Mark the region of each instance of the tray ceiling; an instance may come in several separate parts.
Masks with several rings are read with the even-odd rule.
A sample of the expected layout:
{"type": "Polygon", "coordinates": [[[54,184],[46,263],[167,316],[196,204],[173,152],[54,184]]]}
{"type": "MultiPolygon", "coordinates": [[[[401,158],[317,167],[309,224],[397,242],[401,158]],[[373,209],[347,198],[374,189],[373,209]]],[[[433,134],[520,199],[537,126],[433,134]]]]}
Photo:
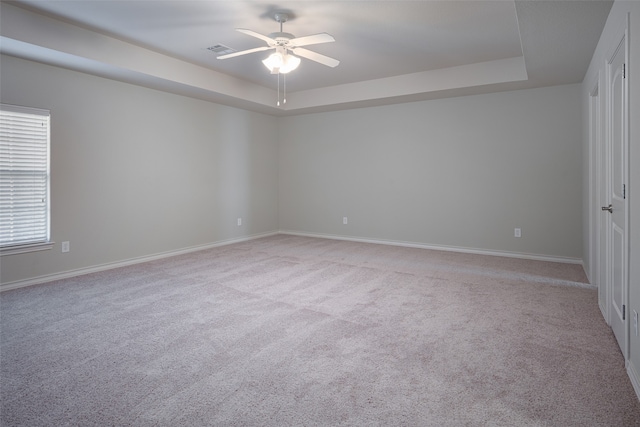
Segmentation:
{"type": "Polygon", "coordinates": [[[582,82],[612,4],[608,1],[327,1],[289,1],[276,4],[262,1],[88,1],[2,1],[0,49],[3,53],[269,114],[283,115],[497,91],[582,82]],[[262,46],[261,41],[233,30],[243,27],[264,34],[279,31],[279,25],[273,18],[276,11],[287,12],[290,17],[283,30],[298,37],[327,31],[337,42],[311,46],[311,50],[340,60],[339,67],[331,68],[303,59],[301,66],[287,76],[288,104],[276,108],[276,79],[261,63],[268,51],[220,61],[208,47],[222,44],[237,51],[262,46]]]}

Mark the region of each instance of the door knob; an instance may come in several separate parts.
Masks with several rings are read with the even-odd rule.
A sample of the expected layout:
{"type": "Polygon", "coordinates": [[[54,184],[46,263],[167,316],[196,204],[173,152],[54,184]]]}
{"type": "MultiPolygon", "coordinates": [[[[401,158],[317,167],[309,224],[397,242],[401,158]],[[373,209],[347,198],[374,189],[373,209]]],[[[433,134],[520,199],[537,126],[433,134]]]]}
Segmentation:
{"type": "Polygon", "coordinates": [[[612,204],[608,204],[610,205],[606,207],[601,207],[601,210],[604,211],[609,211],[611,214],[613,211],[613,209],[612,204]]]}

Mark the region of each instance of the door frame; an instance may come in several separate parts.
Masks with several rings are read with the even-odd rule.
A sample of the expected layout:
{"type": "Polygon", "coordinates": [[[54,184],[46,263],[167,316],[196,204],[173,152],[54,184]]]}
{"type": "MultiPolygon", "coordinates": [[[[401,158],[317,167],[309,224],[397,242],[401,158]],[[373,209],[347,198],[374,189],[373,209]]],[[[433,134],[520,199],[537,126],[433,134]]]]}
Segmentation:
{"type": "Polygon", "coordinates": [[[610,199],[606,193],[607,187],[603,181],[607,176],[607,157],[604,152],[606,147],[605,140],[605,130],[603,114],[603,106],[604,98],[602,88],[602,73],[598,71],[593,81],[588,95],[589,109],[589,163],[590,167],[589,178],[590,189],[589,194],[589,214],[588,219],[591,232],[589,250],[590,269],[589,273],[591,280],[598,288],[598,304],[605,321],[610,325],[609,308],[609,291],[606,280],[608,269],[607,257],[609,250],[605,247],[608,242],[608,238],[601,235],[607,232],[607,227],[602,225],[608,219],[601,210],[601,206],[605,205],[604,201],[610,199]]]}

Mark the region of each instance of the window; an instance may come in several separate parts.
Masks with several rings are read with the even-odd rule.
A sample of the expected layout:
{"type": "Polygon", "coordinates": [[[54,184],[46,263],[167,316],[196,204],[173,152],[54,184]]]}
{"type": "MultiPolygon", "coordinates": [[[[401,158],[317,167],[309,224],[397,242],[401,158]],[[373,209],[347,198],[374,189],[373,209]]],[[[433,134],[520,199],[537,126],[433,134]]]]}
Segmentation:
{"type": "Polygon", "coordinates": [[[49,178],[50,112],[43,110],[0,104],[0,250],[3,255],[50,248],[49,178]]]}

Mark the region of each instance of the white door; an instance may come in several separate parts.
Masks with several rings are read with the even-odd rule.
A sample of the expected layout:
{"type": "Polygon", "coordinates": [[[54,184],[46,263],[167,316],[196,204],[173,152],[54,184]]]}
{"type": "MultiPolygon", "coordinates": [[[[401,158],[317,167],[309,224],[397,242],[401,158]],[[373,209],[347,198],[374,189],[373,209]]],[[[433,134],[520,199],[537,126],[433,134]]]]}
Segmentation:
{"type": "Polygon", "coordinates": [[[626,35],[622,38],[608,62],[607,71],[608,92],[607,113],[607,139],[609,164],[607,177],[610,199],[609,205],[602,208],[611,214],[608,223],[608,242],[610,269],[608,277],[611,291],[609,312],[612,329],[626,359],[627,356],[627,340],[629,317],[627,310],[627,274],[628,270],[627,261],[627,167],[628,139],[626,60],[626,35]]]}

